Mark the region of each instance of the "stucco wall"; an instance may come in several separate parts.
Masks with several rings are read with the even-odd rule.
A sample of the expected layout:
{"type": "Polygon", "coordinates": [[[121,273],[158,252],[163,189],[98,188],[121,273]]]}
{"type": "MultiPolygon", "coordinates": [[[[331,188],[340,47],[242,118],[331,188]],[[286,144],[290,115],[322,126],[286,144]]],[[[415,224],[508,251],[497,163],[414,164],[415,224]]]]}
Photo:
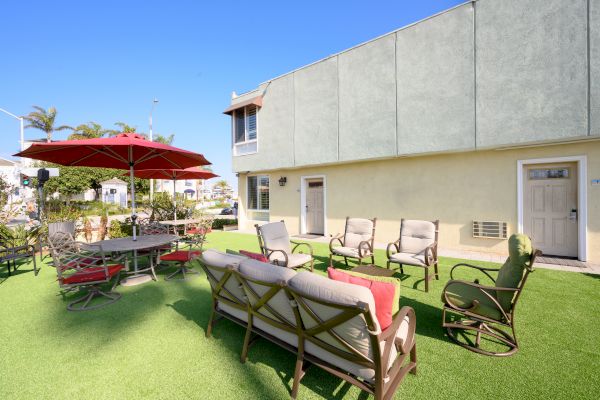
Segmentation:
{"type": "MultiPolygon", "coordinates": [[[[376,241],[385,243],[397,239],[400,218],[425,219],[440,219],[440,246],[446,248],[479,251],[506,254],[506,240],[472,238],[471,224],[474,219],[507,221],[509,234],[517,231],[517,160],[527,159],[587,155],[588,169],[588,261],[600,264],[600,185],[590,185],[591,179],[600,179],[600,140],[584,144],[559,145],[505,150],[492,150],[452,154],[445,154],[365,162],[314,168],[305,168],[270,172],[270,221],[277,221],[283,219],[291,233],[298,233],[300,228],[300,181],[302,176],[313,175],[325,175],[328,227],[328,234],[342,233],[345,216],[378,217],[376,241]],[[284,187],[278,186],[276,180],[286,175],[288,184],[284,187]]],[[[242,211],[246,200],[246,176],[241,174],[239,183],[240,205],[242,211]]]]}

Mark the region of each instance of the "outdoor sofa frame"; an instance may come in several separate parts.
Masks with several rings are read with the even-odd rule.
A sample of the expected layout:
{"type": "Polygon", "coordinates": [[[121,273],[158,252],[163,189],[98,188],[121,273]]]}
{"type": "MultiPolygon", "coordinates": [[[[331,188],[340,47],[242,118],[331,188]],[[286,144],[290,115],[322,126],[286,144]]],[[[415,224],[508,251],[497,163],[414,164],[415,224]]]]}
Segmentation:
{"type": "Polygon", "coordinates": [[[299,293],[284,282],[272,283],[249,278],[238,271],[231,264],[225,267],[209,266],[200,262],[211,285],[212,306],[206,333],[207,338],[211,337],[215,322],[225,318],[245,328],[246,332],[240,360],[244,364],[248,355],[249,348],[260,338],[266,339],[289,351],[297,356],[291,394],[291,398],[296,399],[300,383],[308,367],[314,365],[342,379],[379,399],[391,399],[407,372],[416,375],[417,369],[416,345],[415,340],[416,317],[412,307],[405,306],[395,315],[392,324],[384,331],[377,332],[374,316],[367,303],[360,303],[355,306],[339,305],[299,293]],[[335,332],[335,328],[357,316],[363,316],[367,324],[373,357],[369,359],[335,332]],[[305,351],[305,345],[309,342],[345,360],[375,370],[375,375],[372,381],[365,380],[318,357],[305,351]],[[293,310],[295,321],[289,321],[269,304],[270,299],[282,292],[287,298],[293,310]],[[257,320],[263,321],[266,325],[298,336],[297,347],[290,344],[255,326],[257,320]],[[316,303],[337,309],[341,312],[331,319],[323,320],[314,313],[308,302],[316,303]],[[247,313],[248,318],[247,322],[219,308],[217,304],[226,304],[240,312],[247,313]],[[408,334],[405,340],[398,339],[397,333],[402,323],[407,317],[409,321],[408,334]],[[241,299],[225,287],[230,280],[247,294],[241,299]],[[311,328],[307,328],[300,312],[301,308],[319,323],[311,328]],[[330,334],[345,351],[326,342],[316,336],[323,333],[330,334]],[[261,286],[267,291],[260,296],[250,285],[261,286]],[[397,350],[396,357],[390,364],[392,345],[397,350]]]}

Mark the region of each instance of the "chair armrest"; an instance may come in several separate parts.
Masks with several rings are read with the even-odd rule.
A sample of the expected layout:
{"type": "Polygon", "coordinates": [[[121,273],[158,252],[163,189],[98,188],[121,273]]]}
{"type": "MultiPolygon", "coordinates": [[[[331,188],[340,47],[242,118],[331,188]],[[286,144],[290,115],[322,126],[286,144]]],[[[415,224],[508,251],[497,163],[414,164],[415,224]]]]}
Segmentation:
{"type": "Polygon", "coordinates": [[[358,246],[358,250],[359,256],[361,259],[362,257],[367,255],[367,253],[364,253],[363,255],[363,249],[366,245],[367,250],[371,253],[368,254],[373,254],[373,249],[369,241],[361,241],[358,246]]]}
{"type": "Polygon", "coordinates": [[[482,267],[466,263],[460,263],[453,266],[450,272],[450,279],[454,279],[453,275],[453,271],[457,268],[462,267],[472,268],[477,270],[481,272],[494,282],[495,282],[495,280],[488,272],[488,271],[493,272],[498,272],[500,268],[494,268],[482,267]]]}
{"type": "Polygon", "coordinates": [[[463,284],[477,289],[488,298],[491,300],[494,305],[508,322],[510,319],[503,308],[495,297],[491,294],[495,291],[516,292],[520,290],[516,288],[508,288],[482,285],[462,280],[450,280],[443,289],[442,295],[445,303],[451,307],[459,311],[475,313],[474,311],[479,305],[479,301],[475,299],[472,302],[472,306],[467,308],[459,307],[450,300],[447,294],[447,288],[452,285],[457,284],[463,284]]]}
{"type": "MultiPolygon", "coordinates": [[[[403,306],[394,317],[391,325],[380,335],[380,340],[385,341],[384,354],[389,354],[388,345],[391,350],[391,345],[395,345],[397,349],[401,354],[405,354],[409,353],[413,346],[415,341],[416,325],[416,315],[413,308],[408,306],[403,306]],[[401,325],[408,316],[409,325],[406,338],[398,338],[397,336],[401,325]]],[[[383,365],[387,367],[387,361],[384,361],[383,365]]]]}
{"type": "Polygon", "coordinates": [[[394,247],[396,251],[395,252],[395,253],[399,252],[399,247],[400,239],[399,239],[394,242],[388,244],[386,248],[386,255],[389,260],[394,253],[391,252],[391,248],[394,247]]]}
{"type": "Polygon", "coordinates": [[[285,260],[283,265],[279,265],[280,261],[276,260],[272,261],[275,265],[287,267],[289,259],[288,260],[288,255],[285,251],[281,250],[272,250],[265,247],[264,246],[265,253],[266,251],[266,256],[269,261],[271,261],[271,256],[275,253],[279,252],[279,253],[283,254],[285,260]]]}
{"type": "Polygon", "coordinates": [[[308,243],[304,242],[299,242],[291,241],[289,242],[295,245],[292,250],[292,253],[294,253],[298,247],[303,246],[303,245],[308,247],[309,254],[310,254],[312,258],[313,254],[313,250],[312,246],[308,243]]]}
{"type": "Polygon", "coordinates": [[[437,242],[433,242],[432,244],[426,247],[424,252],[425,260],[425,264],[428,266],[432,264],[433,263],[437,262],[437,242]]]}
{"type": "Polygon", "coordinates": [[[330,251],[332,254],[333,252],[333,244],[336,240],[339,242],[340,246],[342,246],[344,245],[341,239],[342,239],[343,235],[339,234],[331,238],[329,245],[330,251]]]}

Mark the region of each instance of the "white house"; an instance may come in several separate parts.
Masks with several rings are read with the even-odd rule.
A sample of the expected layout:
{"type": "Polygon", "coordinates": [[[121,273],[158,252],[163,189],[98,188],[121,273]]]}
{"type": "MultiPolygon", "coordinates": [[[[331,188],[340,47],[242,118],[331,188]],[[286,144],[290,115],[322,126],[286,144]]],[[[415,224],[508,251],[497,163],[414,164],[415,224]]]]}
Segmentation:
{"type": "Polygon", "coordinates": [[[122,207],[126,207],[128,200],[127,188],[128,184],[125,182],[117,178],[113,178],[106,181],[101,182],[102,202],[107,203],[118,204],[122,207]]]}

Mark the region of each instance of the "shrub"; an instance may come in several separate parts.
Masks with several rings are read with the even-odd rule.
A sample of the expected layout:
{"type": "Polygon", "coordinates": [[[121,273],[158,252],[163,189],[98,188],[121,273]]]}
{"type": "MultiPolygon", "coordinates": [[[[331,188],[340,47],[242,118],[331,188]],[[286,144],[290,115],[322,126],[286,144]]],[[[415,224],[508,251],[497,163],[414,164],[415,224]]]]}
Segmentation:
{"type": "Polygon", "coordinates": [[[128,218],[123,222],[116,220],[112,220],[109,227],[108,231],[110,238],[120,238],[125,237],[132,236],[132,231],[131,220],[132,219],[128,218]]]}
{"type": "Polygon", "coordinates": [[[214,219],[212,225],[212,229],[222,229],[224,225],[237,225],[239,220],[235,219],[214,219]]]}

